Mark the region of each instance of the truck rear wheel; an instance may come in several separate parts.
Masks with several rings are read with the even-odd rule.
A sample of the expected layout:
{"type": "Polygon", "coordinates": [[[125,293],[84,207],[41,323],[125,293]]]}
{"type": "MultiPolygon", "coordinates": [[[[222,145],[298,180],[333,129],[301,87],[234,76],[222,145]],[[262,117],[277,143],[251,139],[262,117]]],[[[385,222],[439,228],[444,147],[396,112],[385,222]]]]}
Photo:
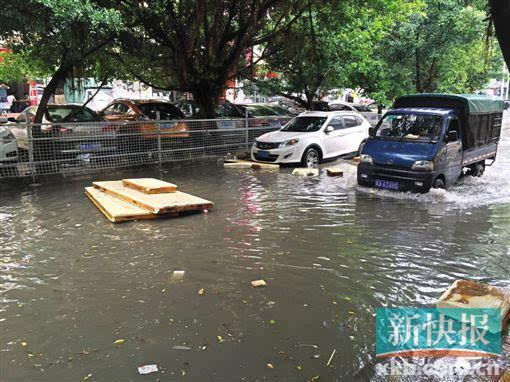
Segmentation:
{"type": "Polygon", "coordinates": [[[483,162],[480,162],[473,164],[470,169],[470,175],[477,177],[481,177],[484,173],[485,169],[485,163],[483,162]]]}

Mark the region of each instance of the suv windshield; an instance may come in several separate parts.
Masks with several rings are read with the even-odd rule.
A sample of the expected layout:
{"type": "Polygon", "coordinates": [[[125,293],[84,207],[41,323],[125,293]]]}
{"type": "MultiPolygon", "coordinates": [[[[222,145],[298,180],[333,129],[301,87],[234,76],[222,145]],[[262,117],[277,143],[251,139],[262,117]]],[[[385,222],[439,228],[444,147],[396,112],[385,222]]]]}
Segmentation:
{"type": "Polygon", "coordinates": [[[325,122],[327,118],[325,117],[296,117],[285,126],[281,131],[298,132],[311,132],[318,131],[322,127],[325,122]]]}
{"type": "Polygon", "coordinates": [[[417,114],[387,114],[381,121],[378,126],[376,134],[377,137],[387,137],[401,139],[417,140],[434,141],[439,139],[442,117],[440,116],[417,114]]]}

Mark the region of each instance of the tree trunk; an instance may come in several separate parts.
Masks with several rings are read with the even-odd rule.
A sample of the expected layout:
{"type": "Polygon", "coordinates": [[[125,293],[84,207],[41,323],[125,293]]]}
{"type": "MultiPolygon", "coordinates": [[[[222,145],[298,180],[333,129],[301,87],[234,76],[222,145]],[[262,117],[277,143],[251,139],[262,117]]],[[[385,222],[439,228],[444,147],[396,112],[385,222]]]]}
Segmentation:
{"type": "Polygon", "coordinates": [[[38,124],[42,123],[43,117],[47,107],[50,97],[54,94],[58,87],[61,81],[65,80],[66,74],[66,70],[61,66],[53,75],[49,83],[45,88],[38,107],[35,117],[34,123],[38,124]]]}
{"type": "Polygon", "coordinates": [[[504,57],[506,63],[508,68],[510,68],[510,22],[509,24],[510,16],[510,2],[507,0],[489,0],[490,7],[490,11],[494,25],[496,35],[504,57]]]}
{"type": "Polygon", "coordinates": [[[216,89],[212,86],[203,85],[199,85],[192,88],[193,98],[199,108],[199,113],[200,118],[212,119],[216,118],[216,114],[215,107],[222,90],[216,89]]]}
{"type": "MultiPolygon", "coordinates": [[[[53,144],[52,140],[38,139],[43,137],[41,125],[50,97],[54,94],[59,85],[62,80],[65,80],[66,74],[66,70],[61,66],[53,75],[49,83],[45,88],[35,116],[34,122],[36,125],[32,126],[32,137],[36,139],[33,144],[34,152],[34,160],[37,162],[42,162],[54,160],[54,150],[52,150],[53,144]]],[[[37,173],[43,173],[49,171],[50,165],[42,163],[37,166],[37,173]]]]}

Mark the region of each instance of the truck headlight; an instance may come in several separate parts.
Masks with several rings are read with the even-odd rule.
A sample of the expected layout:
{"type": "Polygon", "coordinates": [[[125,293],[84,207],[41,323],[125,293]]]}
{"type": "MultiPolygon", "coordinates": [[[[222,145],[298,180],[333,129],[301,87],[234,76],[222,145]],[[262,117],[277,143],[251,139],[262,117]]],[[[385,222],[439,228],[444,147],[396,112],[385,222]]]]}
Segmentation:
{"type": "Polygon", "coordinates": [[[281,148],[294,145],[298,143],[299,141],[299,139],[292,139],[287,141],[286,141],[280,144],[280,148],[281,148]]]}
{"type": "Polygon", "coordinates": [[[412,166],[413,171],[414,170],[427,171],[433,171],[434,169],[434,163],[431,161],[423,161],[419,160],[421,161],[415,161],[412,166]]]}
{"type": "Polygon", "coordinates": [[[367,154],[364,154],[360,155],[360,162],[369,164],[373,164],[373,161],[371,156],[367,154]]]}

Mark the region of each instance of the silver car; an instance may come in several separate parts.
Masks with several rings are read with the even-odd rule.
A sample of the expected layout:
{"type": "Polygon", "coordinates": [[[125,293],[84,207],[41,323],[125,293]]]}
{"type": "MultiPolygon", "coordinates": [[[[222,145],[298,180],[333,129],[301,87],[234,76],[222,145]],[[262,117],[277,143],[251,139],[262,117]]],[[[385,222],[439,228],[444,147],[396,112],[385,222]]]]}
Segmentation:
{"type": "MultiPolygon", "coordinates": [[[[93,155],[110,153],[117,150],[117,135],[115,127],[99,123],[104,121],[97,113],[86,107],[75,105],[48,105],[41,126],[41,133],[40,142],[51,143],[51,155],[60,158],[75,158],[81,155],[93,155]]],[[[8,125],[16,138],[19,148],[28,150],[29,143],[26,116],[28,115],[32,124],[37,110],[37,106],[31,106],[17,116],[15,120],[8,125]]]]}
{"type": "Polygon", "coordinates": [[[364,105],[344,102],[335,101],[328,104],[331,111],[354,111],[359,113],[363,115],[369,122],[371,126],[375,126],[378,122],[381,117],[382,116],[378,114],[364,105]]]}

